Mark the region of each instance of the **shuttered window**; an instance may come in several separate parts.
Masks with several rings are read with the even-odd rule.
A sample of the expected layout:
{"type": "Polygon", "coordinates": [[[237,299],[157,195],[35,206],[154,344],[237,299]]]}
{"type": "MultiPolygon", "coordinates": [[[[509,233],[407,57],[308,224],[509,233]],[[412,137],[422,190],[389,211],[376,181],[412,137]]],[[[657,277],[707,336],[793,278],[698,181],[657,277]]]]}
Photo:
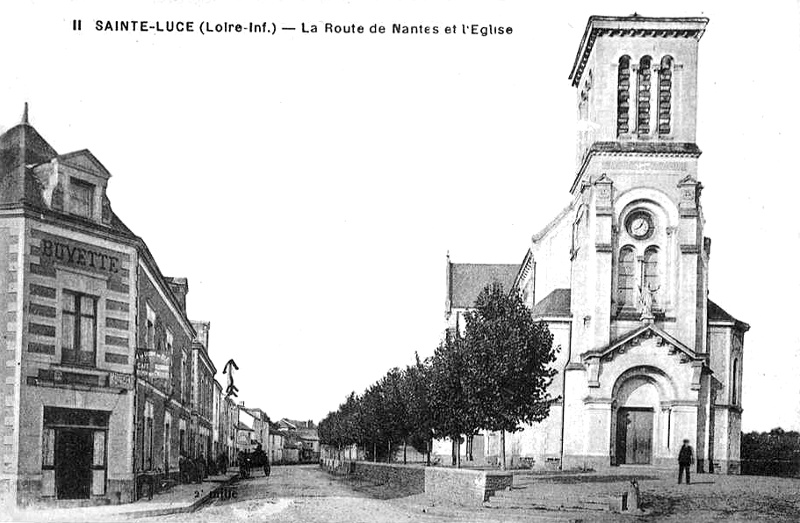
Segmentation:
{"type": "Polygon", "coordinates": [[[618,88],[617,111],[617,136],[629,133],[630,86],[630,57],[626,55],[620,58],[618,68],[618,88]]]}
{"type": "Polygon", "coordinates": [[[640,59],[638,74],[637,101],[637,133],[640,135],[645,135],[650,133],[650,112],[651,108],[650,104],[651,86],[651,57],[645,56],[640,59]]]}
{"type": "Polygon", "coordinates": [[[671,56],[665,56],[662,60],[659,75],[658,130],[659,135],[666,135],[671,133],[671,112],[672,106],[671,102],[672,86],[673,60],[671,56]]]}

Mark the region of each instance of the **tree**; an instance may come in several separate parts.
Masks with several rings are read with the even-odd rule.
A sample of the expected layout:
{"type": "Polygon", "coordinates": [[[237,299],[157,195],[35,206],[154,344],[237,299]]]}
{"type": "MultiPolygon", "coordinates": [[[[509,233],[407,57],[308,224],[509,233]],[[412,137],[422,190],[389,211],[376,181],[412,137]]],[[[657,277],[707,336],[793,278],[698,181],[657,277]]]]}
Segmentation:
{"type": "Polygon", "coordinates": [[[405,447],[410,431],[409,424],[409,418],[406,405],[406,399],[403,394],[404,373],[398,368],[393,368],[384,376],[378,384],[383,392],[382,415],[381,424],[387,437],[387,462],[391,462],[391,448],[392,442],[403,442],[405,447]]]}
{"type": "MultiPolygon", "coordinates": [[[[447,335],[444,341],[436,350],[432,361],[431,374],[431,387],[430,402],[432,427],[435,434],[439,437],[449,437],[460,449],[461,434],[472,434],[478,427],[475,411],[471,407],[464,381],[467,370],[467,361],[464,342],[456,333],[447,335]]],[[[460,469],[460,450],[456,450],[456,457],[457,465],[460,469]]]]}
{"type": "Polygon", "coordinates": [[[415,353],[415,364],[406,368],[403,394],[407,398],[409,421],[409,440],[413,447],[426,455],[427,464],[430,465],[430,460],[433,432],[433,422],[431,404],[432,385],[431,380],[431,364],[430,359],[421,362],[419,355],[415,353]]]}
{"type": "Polygon", "coordinates": [[[501,432],[501,467],[506,468],[505,433],[520,430],[520,423],[539,422],[548,416],[551,399],[546,391],[555,372],[549,365],[555,360],[551,334],[545,323],[533,321],[531,313],[517,292],[506,293],[499,283],[485,286],[477,298],[474,309],[466,314],[466,327],[463,341],[465,362],[464,367],[465,386],[470,410],[482,428],[501,432]]]}

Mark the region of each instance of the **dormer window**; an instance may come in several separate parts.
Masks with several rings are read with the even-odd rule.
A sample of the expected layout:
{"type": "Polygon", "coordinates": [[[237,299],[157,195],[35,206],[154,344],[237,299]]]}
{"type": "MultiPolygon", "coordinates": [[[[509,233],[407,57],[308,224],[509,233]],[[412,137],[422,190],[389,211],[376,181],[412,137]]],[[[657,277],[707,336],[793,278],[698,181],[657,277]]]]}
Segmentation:
{"type": "Polygon", "coordinates": [[[76,178],[70,178],[69,201],[69,212],[73,214],[87,218],[92,218],[94,213],[94,197],[95,185],[76,178]]]}

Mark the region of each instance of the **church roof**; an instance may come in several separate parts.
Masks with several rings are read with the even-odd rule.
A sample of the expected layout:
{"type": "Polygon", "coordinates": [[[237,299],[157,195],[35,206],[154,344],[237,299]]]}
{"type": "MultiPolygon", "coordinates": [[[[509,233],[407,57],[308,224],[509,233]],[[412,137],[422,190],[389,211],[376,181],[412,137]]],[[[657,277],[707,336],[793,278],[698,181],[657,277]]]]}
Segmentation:
{"type": "Polygon", "coordinates": [[[556,217],[552,220],[542,229],[537,233],[532,236],[532,242],[537,242],[547,235],[568,213],[572,209],[572,204],[569,204],[560,211],[556,217]]]}
{"type": "Polygon", "coordinates": [[[707,319],[709,323],[726,322],[734,323],[737,328],[742,328],[746,331],[751,327],[746,323],[740,321],[731,315],[710,299],[708,300],[707,315],[707,319]]]}
{"type": "Polygon", "coordinates": [[[478,296],[485,286],[492,283],[499,283],[507,290],[511,289],[520,268],[519,264],[459,264],[449,263],[449,283],[448,296],[452,307],[461,308],[472,308],[478,296]]]}
{"type": "Polygon", "coordinates": [[[534,318],[555,317],[571,317],[571,291],[568,287],[554,290],[544,298],[535,304],[532,310],[532,315],[534,318]]]}

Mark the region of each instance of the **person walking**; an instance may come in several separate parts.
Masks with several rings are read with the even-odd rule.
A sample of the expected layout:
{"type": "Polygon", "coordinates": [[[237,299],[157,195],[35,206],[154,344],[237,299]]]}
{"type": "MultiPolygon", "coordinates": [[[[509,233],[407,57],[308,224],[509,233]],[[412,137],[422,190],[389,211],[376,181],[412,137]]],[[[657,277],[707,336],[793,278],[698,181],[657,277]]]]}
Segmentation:
{"type": "Polygon", "coordinates": [[[681,484],[682,478],[684,471],[686,476],[686,485],[690,484],[690,467],[694,462],[694,453],[688,439],[684,439],[678,457],[679,469],[678,484],[681,484]]]}

